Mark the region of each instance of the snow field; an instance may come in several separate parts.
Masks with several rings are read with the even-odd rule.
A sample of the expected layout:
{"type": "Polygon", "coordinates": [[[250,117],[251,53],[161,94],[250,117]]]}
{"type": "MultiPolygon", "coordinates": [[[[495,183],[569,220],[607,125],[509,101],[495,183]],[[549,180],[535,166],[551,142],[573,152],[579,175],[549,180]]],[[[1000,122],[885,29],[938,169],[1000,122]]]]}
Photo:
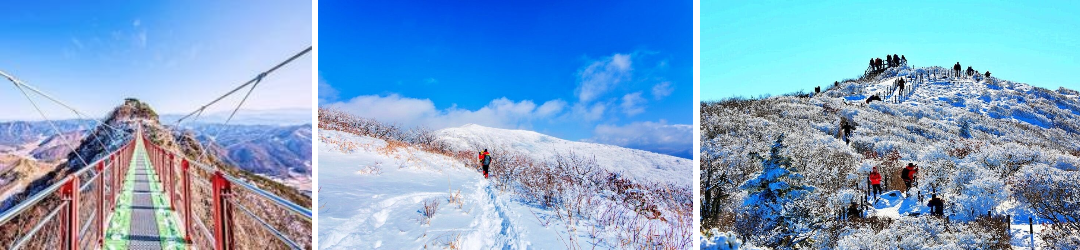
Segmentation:
{"type": "MultiPolygon", "coordinates": [[[[675,246],[690,247],[691,231],[690,198],[682,198],[682,203],[672,201],[671,194],[631,184],[629,179],[615,178],[610,181],[624,181],[628,190],[601,190],[599,185],[575,185],[570,183],[599,182],[606,179],[588,175],[553,175],[559,171],[586,171],[565,157],[563,164],[540,161],[515,152],[497,153],[492,179],[484,179],[472,164],[475,154],[435,154],[409,145],[332,130],[319,130],[320,153],[319,222],[320,247],[327,249],[412,249],[430,247],[465,249],[506,249],[633,248],[675,246]],[[440,202],[430,218],[424,217],[424,202],[440,202]],[[529,179],[526,175],[548,180],[534,183],[531,190],[521,181],[529,179]],[[512,167],[520,177],[508,178],[509,167],[496,166],[500,164],[525,164],[512,167]],[[450,203],[451,196],[460,194],[460,204],[450,203]],[[626,204],[627,200],[639,201],[638,206],[626,204]],[[569,181],[563,178],[578,178],[569,181]]],[[[586,157],[569,157],[580,161],[586,157]]],[[[677,192],[690,193],[688,188],[677,192]]],[[[595,166],[592,171],[603,169],[595,166]]]]}

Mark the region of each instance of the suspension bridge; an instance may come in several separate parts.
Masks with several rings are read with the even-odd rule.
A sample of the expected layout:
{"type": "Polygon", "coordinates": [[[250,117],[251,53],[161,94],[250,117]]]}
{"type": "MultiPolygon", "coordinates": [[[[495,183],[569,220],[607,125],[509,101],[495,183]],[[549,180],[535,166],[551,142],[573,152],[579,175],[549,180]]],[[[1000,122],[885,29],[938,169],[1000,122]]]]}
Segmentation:
{"type": "MultiPolygon", "coordinates": [[[[311,204],[298,204],[264,189],[254,181],[233,175],[208,160],[206,146],[200,153],[174,149],[178,143],[147,133],[148,121],[139,121],[135,129],[119,129],[98,121],[113,138],[126,138],[117,146],[105,145],[98,137],[96,142],[108,152],[90,162],[73,147],[68,146],[83,166],[0,213],[0,248],[17,249],[311,249],[311,204]]],[[[191,116],[198,117],[207,107],[244,88],[250,88],[225,123],[229,122],[257,85],[270,73],[311,51],[309,47],[177,121],[175,127],[191,116]]],[[[29,96],[27,90],[49,99],[71,110],[80,117],[85,116],[76,109],[20,81],[7,73],[0,72],[24,94],[46,121],[51,122],[29,96]]]]}

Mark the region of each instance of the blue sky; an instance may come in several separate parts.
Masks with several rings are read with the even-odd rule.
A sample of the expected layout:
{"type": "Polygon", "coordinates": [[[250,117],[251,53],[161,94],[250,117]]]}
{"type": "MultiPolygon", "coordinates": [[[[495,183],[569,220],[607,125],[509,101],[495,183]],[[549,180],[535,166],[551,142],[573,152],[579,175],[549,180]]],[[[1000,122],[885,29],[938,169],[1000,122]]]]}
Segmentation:
{"type": "Polygon", "coordinates": [[[862,1],[855,2],[823,1],[794,2],[790,1],[701,1],[701,100],[713,100],[734,96],[754,97],[764,94],[782,94],[801,90],[812,91],[815,86],[824,86],[836,81],[859,76],[867,66],[870,57],[885,58],[885,54],[903,54],[913,66],[950,66],[959,61],[965,68],[970,65],[979,72],[989,70],[993,76],[1052,89],[1063,86],[1075,90],[1080,89],[1080,80],[1074,76],[1080,66],[1080,18],[1075,17],[1080,8],[1080,1],[1027,1],[1019,2],[933,1],[896,2],[862,1]]]}
{"type": "Polygon", "coordinates": [[[408,126],[426,126],[436,129],[473,123],[492,127],[529,129],[565,139],[591,141],[642,149],[690,158],[692,149],[693,89],[693,6],[691,1],[542,1],[510,4],[506,1],[320,1],[319,29],[319,103],[361,115],[408,126]]]}
{"type": "MultiPolygon", "coordinates": [[[[146,101],[160,113],[188,113],[312,44],[311,2],[295,1],[183,1],[175,2],[143,1],[45,1],[6,2],[0,21],[4,38],[0,40],[0,71],[5,71],[93,116],[102,117],[127,97],[134,97],[146,101]]],[[[244,109],[312,108],[312,58],[309,54],[266,78],[245,105],[244,109]]],[[[0,88],[0,120],[37,120],[41,119],[26,99],[5,79],[0,88]]],[[[51,118],[73,118],[74,114],[63,110],[42,98],[35,98],[51,118]]],[[[223,111],[238,103],[238,97],[227,99],[223,104],[211,107],[211,111],[223,111]]]]}

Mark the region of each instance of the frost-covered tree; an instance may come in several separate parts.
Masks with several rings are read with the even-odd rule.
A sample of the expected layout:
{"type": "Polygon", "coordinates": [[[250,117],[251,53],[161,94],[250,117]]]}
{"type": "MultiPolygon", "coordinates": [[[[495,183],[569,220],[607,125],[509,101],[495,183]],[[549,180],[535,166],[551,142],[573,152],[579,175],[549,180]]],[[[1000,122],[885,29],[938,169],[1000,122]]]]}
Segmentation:
{"type": "Polygon", "coordinates": [[[804,177],[792,169],[792,158],[782,155],[784,137],[781,133],[772,146],[768,157],[763,157],[755,153],[751,153],[751,157],[762,162],[763,169],[757,176],[743,183],[740,188],[748,193],[743,202],[741,217],[737,222],[737,228],[744,230],[743,235],[749,235],[764,245],[779,248],[788,248],[797,245],[807,238],[810,223],[813,219],[807,213],[805,207],[801,207],[799,202],[805,199],[815,188],[811,186],[798,184],[804,177]]]}

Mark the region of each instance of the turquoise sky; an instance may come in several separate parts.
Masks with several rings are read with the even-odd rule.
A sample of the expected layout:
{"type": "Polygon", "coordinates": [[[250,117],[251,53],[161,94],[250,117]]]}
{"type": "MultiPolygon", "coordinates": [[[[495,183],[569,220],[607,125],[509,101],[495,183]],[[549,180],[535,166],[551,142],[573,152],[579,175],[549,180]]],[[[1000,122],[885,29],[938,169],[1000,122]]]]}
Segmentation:
{"type": "MultiPolygon", "coordinates": [[[[312,44],[311,3],[306,1],[179,1],[175,2],[141,1],[16,1],[4,4],[4,13],[0,15],[0,69],[78,108],[87,114],[101,117],[129,96],[145,100],[161,113],[184,113],[192,111],[312,44]]],[[[312,58],[310,54],[283,68],[263,81],[245,105],[245,109],[310,108],[312,100],[311,66],[312,58]]],[[[0,85],[0,120],[24,119],[37,120],[41,119],[30,104],[6,78],[0,85]]],[[[35,98],[51,118],[70,118],[75,116],[41,98],[35,98]]],[[[238,96],[210,109],[215,110],[229,109],[239,101],[238,96]]]]}
{"type": "Polygon", "coordinates": [[[815,86],[830,84],[834,81],[858,77],[866,67],[871,56],[885,58],[885,54],[903,54],[913,66],[950,66],[959,61],[965,68],[970,65],[979,72],[989,70],[996,77],[1053,89],[1063,86],[1072,89],[1080,89],[1080,78],[1074,77],[1080,66],[1077,60],[1080,56],[1080,1],[996,2],[953,1],[945,3],[924,1],[906,2],[846,2],[834,1],[806,3],[787,1],[744,2],[702,0],[701,5],[701,100],[706,101],[735,96],[753,97],[763,94],[782,94],[801,90],[812,91],[815,86]]]}

